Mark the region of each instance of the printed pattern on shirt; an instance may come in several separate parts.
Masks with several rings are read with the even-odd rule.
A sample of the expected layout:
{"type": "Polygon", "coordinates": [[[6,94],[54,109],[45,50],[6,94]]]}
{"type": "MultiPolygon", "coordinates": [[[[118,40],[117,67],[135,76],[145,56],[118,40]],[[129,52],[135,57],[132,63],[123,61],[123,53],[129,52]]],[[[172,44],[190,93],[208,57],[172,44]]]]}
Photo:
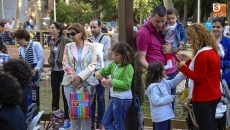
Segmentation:
{"type": "MultiPolygon", "coordinates": [[[[29,45],[28,49],[25,51],[25,55],[24,59],[30,64],[33,64],[34,62],[33,49],[33,43],[32,41],[29,45]]],[[[21,49],[20,51],[19,58],[23,58],[21,53],[21,49]]]]}
{"type": "Polygon", "coordinates": [[[0,51],[0,71],[2,71],[3,63],[9,60],[10,58],[10,56],[6,54],[5,54],[0,51]]]}

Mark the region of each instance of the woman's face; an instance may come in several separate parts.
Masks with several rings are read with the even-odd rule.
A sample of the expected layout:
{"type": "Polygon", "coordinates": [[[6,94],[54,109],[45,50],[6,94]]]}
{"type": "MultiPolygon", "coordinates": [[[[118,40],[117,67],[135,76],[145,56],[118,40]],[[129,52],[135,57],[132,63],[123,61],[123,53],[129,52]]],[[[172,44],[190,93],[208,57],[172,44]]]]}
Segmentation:
{"type": "Polygon", "coordinates": [[[224,30],[224,28],[221,24],[220,22],[214,22],[212,23],[212,27],[213,35],[216,36],[214,37],[221,36],[224,30]]]}
{"type": "Polygon", "coordinates": [[[52,23],[49,29],[47,29],[51,32],[50,33],[52,36],[57,35],[59,34],[60,30],[56,28],[57,27],[53,24],[52,23]]]}
{"type": "Polygon", "coordinates": [[[68,29],[68,34],[72,41],[76,42],[77,41],[81,40],[82,33],[81,35],[81,33],[76,31],[77,30],[71,29],[69,31],[68,29]]]}
{"type": "Polygon", "coordinates": [[[122,55],[121,54],[114,51],[113,50],[114,60],[115,62],[120,64],[122,60],[122,55]]]}
{"type": "Polygon", "coordinates": [[[15,39],[20,46],[26,47],[28,45],[28,41],[25,40],[25,38],[19,39],[20,38],[15,38],[15,39]]]}

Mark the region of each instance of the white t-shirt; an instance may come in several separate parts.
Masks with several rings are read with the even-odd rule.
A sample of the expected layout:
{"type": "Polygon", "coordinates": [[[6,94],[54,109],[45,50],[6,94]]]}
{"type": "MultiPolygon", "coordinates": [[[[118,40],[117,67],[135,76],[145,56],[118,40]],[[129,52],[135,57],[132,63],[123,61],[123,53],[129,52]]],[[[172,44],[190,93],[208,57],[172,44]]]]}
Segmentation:
{"type": "MultiPolygon", "coordinates": [[[[226,26],[225,27],[223,34],[225,36],[227,36],[227,32],[228,33],[230,33],[230,26],[228,25],[226,26]]],[[[230,35],[230,34],[229,34],[229,35],[230,35]]]]}
{"type": "Polygon", "coordinates": [[[170,25],[166,25],[168,26],[168,30],[166,34],[164,40],[165,38],[165,42],[172,43],[176,40],[176,33],[175,28],[177,27],[177,23],[175,23],[175,24],[171,26],[170,25]]]}
{"type": "Polygon", "coordinates": [[[218,43],[218,47],[219,47],[218,53],[221,58],[224,58],[225,54],[224,49],[222,45],[223,44],[218,43]]]}

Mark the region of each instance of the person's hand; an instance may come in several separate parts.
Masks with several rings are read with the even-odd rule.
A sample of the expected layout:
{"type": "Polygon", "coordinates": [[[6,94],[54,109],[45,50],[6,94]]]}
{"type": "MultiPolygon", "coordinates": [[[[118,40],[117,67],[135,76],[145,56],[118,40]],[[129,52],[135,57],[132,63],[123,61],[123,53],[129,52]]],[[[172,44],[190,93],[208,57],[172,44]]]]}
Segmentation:
{"type": "Polygon", "coordinates": [[[96,70],[95,75],[96,79],[100,80],[103,79],[103,78],[99,72],[97,71],[96,70]]]}
{"type": "Polygon", "coordinates": [[[101,82],[104,86],[109,87],[107,86],[111,86],[111,79],[105,79],[105,78],[101,80],[101,82]]]}
{"type": "Polygon", "coordinates": [[[177,64],[177,68],[181,69],[180,68],[185,64],[182,62],[177,62],[176,66],[177,64]]]}
{"type": "Polygon", "coordinates": [[[167,32],[169,28],[167,27],[169,26],[165,26],[162,28],[162,32],[165,33],[167,32]]]}
{"type": "Polygon", "coordinates": [[[172,53],[172,44],[170,43],[164,43],[166,44],[162,45],[162,50],[164,54],[172,53]]]}
{"type": "Polygon", "coordinates": [[[35,76],[36,74],[36,72],[33,68],[32,70],[32,76],[35,76]]]}
{"type": "Polygon", "coordinates": [[[185,54],[181,54],[177,56],[179,57],[178,58],[182,61],[188,61],[190,58],[185,54]]]}
{"type": "Polygon", "coordinates": [[[102,78],[101,81],[102,86],[106,87],[106,85],[104,83],[106,79],[104,78],[102,78]]]}
{"type": "Polygon", "coordinates": [[[180,41],[179,43],[180,45],[184,45],[184,41],[180,41]]]}
{"type": "Polygon", "coordinates": [[[81,85],[82,80],[80,76],[76,75],[73,80],[74,84],[77,86],[78,84],[78,87],[80,83],[81,85]]]}
{"type": "Polygon", "coordinates": [[[80,89],[82,87],[82,83],[80,82],[78,83],[74,83],[77,89],[80,89]]]}

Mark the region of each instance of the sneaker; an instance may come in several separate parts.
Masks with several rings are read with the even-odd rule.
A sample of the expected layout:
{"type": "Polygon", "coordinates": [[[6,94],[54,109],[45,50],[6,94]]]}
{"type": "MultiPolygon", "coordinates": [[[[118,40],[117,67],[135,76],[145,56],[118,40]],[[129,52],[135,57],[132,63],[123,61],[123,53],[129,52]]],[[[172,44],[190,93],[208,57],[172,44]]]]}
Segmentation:
{"type": "Polygon", "coordinates": [[[102,130],[102,125],[98,123],[97,122],[95,130],[102,130]]]}
{"type": "Polygon", "coordinates": [[[71,127],[71,121],[70,120],[66,120],[65,119],[64,124],[63,126],[58,129],[60,130],[69,130],[71,127]]]}

